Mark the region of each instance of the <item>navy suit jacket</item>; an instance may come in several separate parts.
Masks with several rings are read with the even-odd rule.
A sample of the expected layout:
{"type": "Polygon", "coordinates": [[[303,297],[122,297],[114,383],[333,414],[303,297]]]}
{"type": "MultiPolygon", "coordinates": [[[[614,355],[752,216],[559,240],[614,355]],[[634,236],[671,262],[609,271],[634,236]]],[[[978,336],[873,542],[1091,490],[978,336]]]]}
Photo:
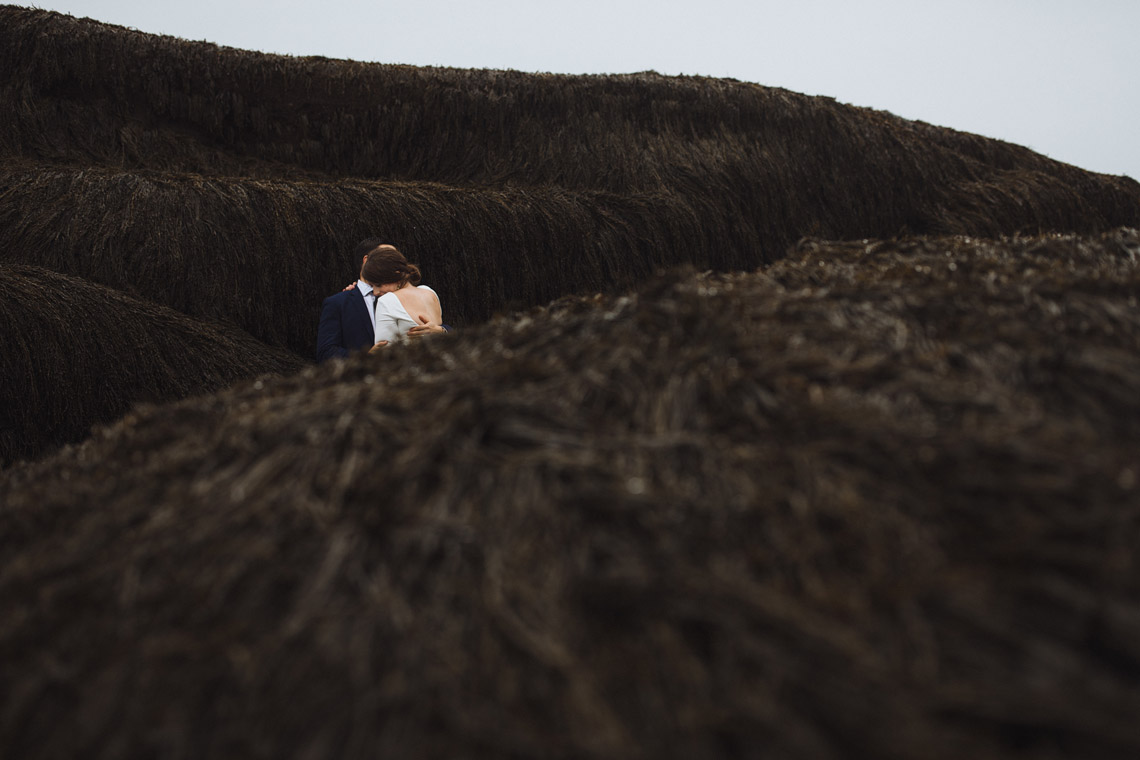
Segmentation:
{"type": "Polygon", "coordinates": [[[327,298],[323,302],[318,331],[316,357],[319,363],[334,357],[346,357],[350,352],[374,345],[374,328],[368,312],[365,298],[357,286],[327,298]]]}

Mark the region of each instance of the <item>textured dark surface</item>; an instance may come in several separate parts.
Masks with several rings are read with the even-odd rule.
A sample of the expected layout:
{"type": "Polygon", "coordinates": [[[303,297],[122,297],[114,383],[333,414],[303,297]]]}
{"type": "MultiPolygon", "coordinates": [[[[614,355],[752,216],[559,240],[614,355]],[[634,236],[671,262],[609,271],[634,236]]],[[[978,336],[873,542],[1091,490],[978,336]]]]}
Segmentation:
{"type": "Polygon", "coordinates": [[[1140,572],[1140,424],[1140,234],[1124,229],[1102,237],[1058,236],[1004,240],[949,238],[847,243],[806,240],[783,261],[753,275],[670,274],[625,297],[572,298],[461,334],[168,406],[139,410],[85,444],[0,479],[0,680],[0,744],[14,756],[436,757],[1134,758],[1140,750],[1140,572]]]}
{"type": "Polygon", "coordinates": [[[0,389],[0,465],[34,457],[86,438],[93,425],[114,422],[138,402],[163,402],[214,391],[242,380],[268,373],[292,373],[305,366],[305,361],[286,350],[271,348],[235,328],[193,319],[172,309],[76,278],[34,267],[0,267],[0,377],[6,379],[0,389]]]}
{"type": "Polygon", "coordinates": [[[835,239],[886,238],[901,234],[1097,233],[1120,226],[1140,227],[1140,185],[1131,179],[1089,173],[1011,144],[898,118],[890,114],[735,80],[641,74],[581,76],[415,67],[265,55],[152,35],[50,12],[0,7],[0,97],[11,122],[0,134],[0,254],[5,262],[37,265],[165,299],[193,316],[231,321],[265,342],[312,355],[320,298],[340,289],[360,267],[349,253],[360,239],[379,235],[404,250],[440,293],[452,325],[475,324],[506,310],[542,305],[561,295],[627,291],[655,271],[684,264],[721,271],[748,270],[777,259],[803,235],[835,239]]]}
{"type": "Polygon", "coordinates": [[[0,8],[0,371],[0,458],[43,457],[0,470],[0,758],[506,758],[1129,758],[1140,756],[1140,308],[1140,184],[1059,164],[1018,146],[755,84],[652,74],[580,77],[405,67],[247,53],[7,5],[0,8]],[[401,247],[440,295],[454,334],[318,367],[308,366],[321,300],[354,278],[356,241],[377,235],[401,247]]]}

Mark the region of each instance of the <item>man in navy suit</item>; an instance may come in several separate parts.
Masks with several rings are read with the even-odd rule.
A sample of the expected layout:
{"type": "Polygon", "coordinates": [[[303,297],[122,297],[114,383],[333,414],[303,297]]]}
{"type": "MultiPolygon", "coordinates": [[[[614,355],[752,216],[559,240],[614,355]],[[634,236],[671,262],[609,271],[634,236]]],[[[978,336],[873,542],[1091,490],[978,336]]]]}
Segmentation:
{"type": "MultiPolygon", "coordinates": [[[[366,348],[373,351],[385,346],[387,341],[375,342],[374,310],[376,298],[381,294],[373,295],[371,285],[359,278],[357,283],[343,291],[324,300],[318,330],[316,358],[319,363],[335,357],[346,357],[352,352],[366,348]]],[[[362,259],[362,268],[370,253],[385,242],[380,238],[368,238],[357,245],[355,254],[362,259]]],[[[408,334],[410,338],[435,332],[442,332],[447,328],[436,325],[424,325],[411,328],[408,334]]]]}

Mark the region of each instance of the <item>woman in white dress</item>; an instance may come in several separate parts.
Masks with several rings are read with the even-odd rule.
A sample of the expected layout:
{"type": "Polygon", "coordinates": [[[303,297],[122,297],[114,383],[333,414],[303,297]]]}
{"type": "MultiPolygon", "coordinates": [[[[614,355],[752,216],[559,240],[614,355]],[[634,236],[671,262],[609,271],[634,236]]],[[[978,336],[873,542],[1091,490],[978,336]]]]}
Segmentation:
{"type": "Polygon", "coordinates": [[[367,305],[374,310],[375,349],[411,337],[443,331],[441,304],[437,295],[429,286],[420,285],[421,275],[418,267],[408,262],[402,253],[392,245],[381,245],[369,253],[362,269],[361,278],[372,287],[372,297],[366,298],[367,305]]]}

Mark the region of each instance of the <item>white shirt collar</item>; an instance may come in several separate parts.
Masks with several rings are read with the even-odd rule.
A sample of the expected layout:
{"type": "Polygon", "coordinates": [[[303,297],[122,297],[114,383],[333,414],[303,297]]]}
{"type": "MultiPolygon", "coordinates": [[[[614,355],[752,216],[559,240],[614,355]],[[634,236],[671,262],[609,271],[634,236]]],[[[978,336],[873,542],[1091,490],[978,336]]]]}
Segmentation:
{"type": "Polygon", "coordinates": [[[366,296],[372,295],[372,286],[367,283],[360,278],[357,283],[357,288],[361,291],[362,295],[366,296]]]}

